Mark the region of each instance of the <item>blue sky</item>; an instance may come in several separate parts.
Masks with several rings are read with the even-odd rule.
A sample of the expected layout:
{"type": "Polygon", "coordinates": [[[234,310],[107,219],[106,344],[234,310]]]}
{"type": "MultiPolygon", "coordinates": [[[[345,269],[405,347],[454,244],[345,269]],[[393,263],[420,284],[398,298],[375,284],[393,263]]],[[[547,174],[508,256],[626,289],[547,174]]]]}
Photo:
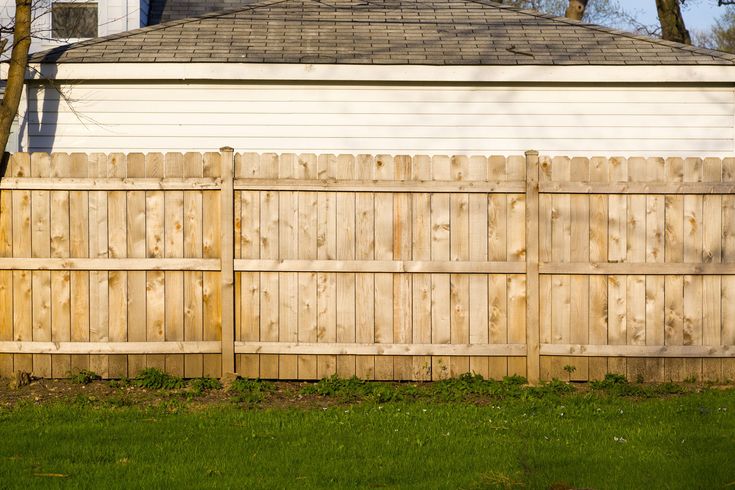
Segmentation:
{"type": "MultiPolygon", "coordinates": [[[[717,0],[687,0],[691,5],[683,9],[683,14],[688,29],[707,30],[713,24],[715,19],[723,13],[724,7],[717,7],[717,0]]],[[[658,22],[656,14],[655,4],[655,0],[618,0],[621,5],[627,10],[632,13],[636,11],[640,12],[641,16],[641,21],[647,24],[655,24],[658,22]]]]}

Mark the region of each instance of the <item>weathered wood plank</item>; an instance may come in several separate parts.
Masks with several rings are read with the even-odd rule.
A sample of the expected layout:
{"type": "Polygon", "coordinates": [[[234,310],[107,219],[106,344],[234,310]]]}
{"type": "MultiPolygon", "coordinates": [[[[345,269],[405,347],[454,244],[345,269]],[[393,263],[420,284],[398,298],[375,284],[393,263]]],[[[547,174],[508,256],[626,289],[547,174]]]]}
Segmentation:
{"type": "MultiPolygon", "coordinates": [[[[413,342],[412,297],[412,281],[410,276],[406,274],[396,274],[393,278],[393,341],[402,344],[413,342]]],[[[412,256],[412,231],[413,219],[411,205],[411,195],[407,193],[394,193],[393,198],[393,258],[410,260],[412,256]]],[[[413,175],[412,168],[413,164],[411,156],[396,156],[394,160],[394,179],[398,182],[404,182],[412,179],[413,175]]],[[[398,357],[393,360],[394,368],[394,379],[401,380],[412,380],[413,368],[413,359],[398,357]]],[[[463,161],[460,171],[467,171],[466,166],[463,161]]]]}
{"type": "MultiPolygon", "coordinates": [[[[13,272],[8,270],[0,270],[0,341],[11,341],[13,337],[13,272]]],[[[0,257],[11,257],[13,252],[12,205],[12,192],[0,190],[0,257]]],[[[10,377],[13,373],[13,356],[9,354],[0,354],[0,377],[10,377]]],[[[5,173],[10,174],[12,167],[9,162],[5,173]]]]}
{"type": "MultiPolygon", "coordinates": [[[[608,280],[606,276],[593,276],[588,279],[590,284],[589,303],[589,342],[595,344],[607,344],[608,312],[608,280]]],[[[589,261],[608,263],[609,235],[608,231],[609,201],[607,195],[591,194],[590,199],[590,252],[589,261]]],[[[610,182],[610,166],[607,158],[596,157],[591,159],[589,165],[589,176],[590,182],[603,183],[610,182]]],[[[602,379],[608,371],[608,360],[604,358],[589,359],[589,379],[602,379]]]]}
{"type": "MultiPolygon", "coordinates": [[[[70,272],[52,272],[51,277],[51,341],[69,341],[71,336],[70,297],[70,272]]],[[[69,242],[70,235],[69,224],[69,193],[64,191],[53,191],[50,196],[50,252],[52,257],[69,257],[70,253],[69,242]]],[[[52,366],[52,376],[56,378],[65,377],[71,370],[71,356],[55,356],[51,358],[52,366]]],[[[68,172],[69,157],[65,154],[51,159],[53,171],[62,172],[68,172]]]]}
{"type": "MultiPolygon", "coordinates": [[[[665,249],[665,262],[680,263],[684,261],[684,195],[666,195],[665,200],[665,231],[664,235],[665,249]]],[[[665,339],[666,345],[683,345],[683,276],[667,276],[665,280],[665,339]]],[[[665,165],[665,177],[667,182],[683,182],[684,176],[684,160],[680,158],[667,158],[665,165]]],[[[676,359],[668,359],[664,362],[666,379],[672,381],[682,381],[684,377],[684,365],[682,360],[676,359]]]]}
{"type": "MultiPolygon", "coordinates": [[[[201,272],[187,271],[183,273],[184,289],[184,304],[183,333],[185,341],[201,341],[203,337],[203,276],[201,272]]],[[[185,191],[183,197],[183,257],[188,258],[201,258],[203,243],[203,210],[202,193],[198,191],[185,191]]],[[[201,153],[186,153],[184,157],[183,172],[184,177],[201,177],[203,173],[203,161],[201,153]]],[[[203,355],[184,355],[184,375],[189,378],[203,376],[203,355]]]]}
{"type": "MultiPolygon", "coordinates": [[[[503,194],[508,193],[520,193],[524,191],[526,185],[521,181],[467,181],[457,182],[444,177],[434,180],[408,180],[402,181],[389,178],[385,179],[379,174],[374,174],[374,180],[354,180],[350,178],[335,180],[309,180],[284,178],[274,179],[257,179],[235,180],[235,190],[311,191],[315,192],[324,191],[334,192],[383,193],[422,193],[426,192],[439,193],[478,193],[482,194],[495,193],[503,194]]],[[[380,155],[384,163],[393,158],[386,155],[380,155]]]]}
{"type": "MultiPolygon", "coordinates": [[[[722,276],[721,309],[722,316],[721,331],[721,345],[732,345],[735,341],[735,276],[722,276]]],[[[722,196],[722,228],[721,232],[722,260],[723,264],[735,264],[735,196],[731,195],[722,196]]],[[[722,180],[730,183],[735,182],[735,158],[725,158],[722,162],[722,180]]],[[[722,380],[735,380],[735,361],[728,359],[722,359],[722,380]]]]}
{"type": "MultiPolygon", "coordinates": [[[[413,344],[430,344],[432,340],[432,288],[431,275],[427,273],[412,274],[412,324],[413,344]]],[[[411,258],[415,261],[431,261],[432,238],[431,215],[431,193],[426,193],[417,193],[412,195],[412,249],[411,258]]],[[[431,358],[427,356],[415,356],[413,360],[412,376],[414,380],[431,381],[431,358]]],[[[413,160],[413,180],[432,180],[431,158],[427,156],[415,156],[413,160]]],[[[478,197],[481,202],[486,202],[486,198],[482,195],[478,197]]],[[[478,235],[478,240],[482,235],[483,229],[478,235]]],[[[481,249],[475,253],[482,255],[481,249]]]]}
{"type": "MultiPolygon", "coordinates": [[[[184,283],[183,272],[177,271],[166,271],[164,275],[164,283],[165,316],[164,335],[166,341],[184,341],[184,283]]],[[[164,249],[163,256],[167,258],[183,258],[184,238],[184,192],[180,190],[165,191],[164,198],[164,249]]],[[[165,180],[183,177],[184,167],[184,156],[180,153],[166,153],[164,164],[164,176],[165,180]]],[[[165,360],[166,371],[171,374],[180,377],[184,375],[184,358],[180,355],[166,355],[165,360]]]]}
{"type": "Polygon", "coordinates": [[[633,274],[644,275],[728,275],[735,274],[735,268],[730,264],[684,263],[680,262],[629,262],[621,263],[592,262],[588,263],[575,263],[541,264],[540,269],[542,274],[602,275],[614,274],[623,275],[633,274]]]}
{"type": "MultiPolygon", "coordinates": [[[[131,342],[143,342],[147,340],[146,294],[146,271],[128,271],[127,276],[127,319],[128,323],[127,334],[127,340],[131,342]]],[[[145,259],[147,250],[146,235],[146,203],[144,191],[131,191],[126,193],[126,204],[127,208],[126,217],[126,257],[138,260],[145,259]]],[[[146,177],[146,166],[145,155],[138,153],[127,155],[127,176],[133,178],[146,177]]],[[[127,357],[128,365],[128,375],[132,377],[136,375],[146,367],[146,358],[142,355],[131,355],[127,357]]]]}
{"type": "MultiPolygon", "coordinates": [[[[318,313],[317,272],[298,273],[298,299],[299,303],[298,318],[298,341],[314,343],[318,341],[318,313]]],[[[317,250],[318,230],[318,200],[317,193],[311,192],[299,192],[298,225],[298,259],[316,259],[318,254],[317,250]]],[[[298,356],[298,373],[299,379],[318,379],[317,356],[298,356]]],[[[299,169],[302,175],[307,176],[317,173],[317,161],[315,155],[300,155],[299,160],[299,169]]]]}
{"type": "Polygon", "coordinates": [[[235,342],[235,348],[238,353],[278,354],[283,355],[304,355],[317,354],[321,355],[394,356],[439,356],[443,357],[494,356],[524,356],[526,352],[526,346],[522,344],[484,345],[460,344],[389,344],[373,343],[369,344],[355,343],[305,343],[263,342],[253,343],[235,342]]]}
{"type": "MultiPolygon", "coordinates": [[[[298,312],[297,308],[298,296],[298,275],[294,273],[279,273],[278,305],[279,309],[279,321],[278,338],[279,342],[296,342],[298,338],[298,312]]],[[[279,191],[278,223],[279,235],[279,258],[283,260],[298,258],[298,193],[290,191],[279,191]]],[[[297,357],[293,355],[280,355],[278,362],[279,379],[297,379],[298,375],[297,357]]],[[[290,154],[282,154],[279,158],[279,178],[293,178],[296,174],[296,155],[290,154]]]]}
{"type": "Polygon", "coordinates": [[[539,164],[538,153],[534,151],[526,152],[526,173],[527,179],[525,204],[526,208],[525,214],[526,218],[526,298],[526,319],[527,367],[526,371],[529,382],[538,383],[540,379],[540,355],[539,351],[540,323],[539,304],[540,300],[539,277],[539,251],[540,245],[539,216],[545,216],[545,210],[540,209],[539,196],[539,164]]]}
{"type": "Polygon", "coordinates": [[[220,323],[222,347],[221,373],[235,373],[235,355],[234,351],[235,331],[235,304],[234,271],[233,267],[235,242],[234,193],[233,185],[234,161],[233,149],[229,147],[222,147],[220,158],[222,186],[220,193],[220,244],[221,248],[219,254],[222,266],[220,277],[220,292],[221,302],[220,323]]]}
{"type": "MultiPolygon", "coordinates": [[[[526,261],[526,195],[507,195],[507,261],[522,264],[525,271],[526,261]]],[[[508,294],[508,337],[518,342],[525,342],[527,327],[525,313],[525,276],[515,275],[509,275],[508,294]]],[[[510,178],[514,175],[526,175],[525,158],[519,157],[508,158],[506,171],[510,178]]],[[[526,359],[511,356],[507,361],[507,368],[510,375],[516,374],[526,376],[526,359]]],[[[499,364],[497,360],[489,359],[490,364],[499,364]]]]}
{"type": "MultiPolygon", "coordinates": [[[[469,195],[464,193],[455,193],[450,195],[450,261],[467,261],[469,257],[470,242],[469,225],[470,221],[469,210],[469,195]]],[[[452,274],[450,280],[451,342],[469,342],[469,277],[465,275],[452,274]]],[[[466,157],[455,157],[450,160],[451,177],[457,181],[464,181],[468,170],[468,161],[466,157]]],[[[469,358],[450,358],[449,374],[453,377],[469,372],[469,358]]],[[[483,241],[488,241],[485,237],[483,241]]]]}
{"type": "MultiPolygon", "coordinates": [[[[394,343],[394,281],[393,274],[375,274],[374,278],[375,296],[375,343],[394,343]]],[[[390,193],[376,193],[374,197],[375,207],[375,234],[374,251],[376,260],[394,260],[394,195],[390,193]]],[[[393,157],[389,155],[376,155],[374,162],[374,177],[380,181],[395,181],[395,162],[393,157]]],[[[382,380],[389,380],[394,379],[394,359],[390,356],[380,356],[375,358],[375,379],[382,380]]]]}
{"type": "MultiPolygon", "coordinates": [[[[580,261],[589,263],[590,255],[590,197],[585,195],[571,195],[570,200],[570,261],[575,262],[580,261]]],[[[570,283],[570,341],[574,343],[586,344],[589,340],[589,278],[585,276],[570,276],[570,283]]],[[[566,373],[569,379],[584,381],[589,380],[589,364],[588,359],[568,358],[565,365],[571,365],[574,370],[570,373],[566,373]]],[[[570,179],[589,180],[589,160],[585,158],[573,158],[570,163],[570,179]]]]}
{"type": "MultiPolygon", "coordinates": [[[[89,341],[90,312],[89,307],[89,272],[73,271],[70,275],[70,291],[71,341],[89,341]]],[[[81,191],[69,191],[69,239],[70,257],[89,257],[89,192],[81,191]]],[[[76,153],[70,156],[70,175],[78,177],[86,177],[88,173],[88,159],[86,154],[76,153]]],[[[83,369],[89,369],[89,355],[71,355],[71,372],[77,372],[83,369]]]]}
{"type": "MultiPolygon", "coordinates": [[[[469,203],[469,259],[480,261],[487,260],[489,243],[493,240],[490,238],[489,203],[488,196],[480,195],[471,195],[468,197],[469,203]]],[[[471,344],[480,344],[489,342],[489,322],[488,303],[485,299],[488,295],[488,277],[481,275],[471,275],[469,279],[469,340],[471,344]]],[[[486,378],[490,377],[490,367],[487,358],[471,357],[469,361],[469,370],[486,378]]],[[[507,374],[507,359],[502,366],[495,366],[496,376],[501,377],[507,374]]],[[[471,168],[478,167],[486,170],[486,163],[482,161],[478,162],[470,160],[471,168]]],[[[505,259],[506,242],[502,239],[503,259],[505,259]]],[[[505,196],[501,196],[502,203],[506,203],[505,196]]],[[[507,333],[507,326],[504,322],[502,326],[507,333]]],[[[501,234],[505,236],[505,227],[501,234]]],[[[484,175],[478,175],[480,179],[484,175]]],[[[502,313],[505,317],[504,308],[502,313]]]]}
{"type": "MultiPolygon", "coordinates": [[[[432,332],[432,344],[450,344],[451,340],[450,289],[450,276],[443,274],[432,274],[432,306],[431,310],[432,332]]],[[[431,259],[435,261],[450,261],[450,195],[434,193],[431,197],[431,259]]],[[[433,156],[432,161],[432,174],[434,179],[447,181],[450,177],[450,164],[449,159],[441,156],[433,156]]],[[[449,357],[435,356],[432,359],[432,380],[444,379],[449,376],[449,357]]]]}
{"type": "MultiPolygon", "coordinates": [[[[355,296],[361,300],[356,302],[355,307],[356,326],[355,341],[361,343],[371,343],[375,341],[375,292],[374,273],[356,273],[355,278],[355,296]]],[[[355,193],[355,210],[356,214],[355,229],[355,258],[362,261],[375,259],[375,206],[373,193],[355,193]]],[[[362,379],[375,379],[375,356],[355,356],[355,375],[362,379]]],[[[375,171],[374,158],[369,155],[358,155],[355,162],[355,176],[359,179],[372,179],[375,171]]]]}
{"type": "MultiPolygon", "coordinates": [[[[128,296],[127,271],[110,271],[108,275],[109,338],[110,342],[122,342],[127,340],[128,334],[128,296]]],[[[108,255],[112,258],[127,257],[127,201],[125,192],[108,192],[108,255]]],[[[110,356],[109,361],[109,377],[118,378],[128,376],[128,360],[126,356],[110,356]]],[[[124,155],[115,154],[108,157],[108,170],[113,170],[121,173],[126,172],[125,159],[124,155]]]]}
{"type": "Polygon", "coordinates": [[[75,342],[12,341],[8,342],[0,342],[0,352],[8,353],[44,355],[55,354],[93,355],[110,354],[155,354],[159,355],[168,354],[201,353],[211,354],[220,352],[220,343],[211,341],[186,342],[75,342]]]}
{"type": "Polygon", "coordinates": [[[575,356],[594,357],[601,356],[635,358],[639,357],[662,358],[699,358],[703,357],[720,358],[730,358],[735,357],[735,349],[732,345],[714,346],[655,346],[633,345],[588,345],[566,344],[542,344],[541,349],[542,355],[555,356],[559,355],[564,356],[571,355],[575,356]]]}
{"type": "MultiPolygon", "coordinates": [[[[554,195],[551,202],[552,206],[551,221],[551,260],[556,263],[568,263],[571,259],[571,195],[554,195]]],[[[551,277],[551,328],[552,342],[563,343],[568,343],[571,335],[571,275],[559,275],[551,277]]],[[[551,163],[551,181],[569,181],[571,173],[571,160],[567,157],[554,157],[551,163]]],[[[555,358],[550,360],[550,374],[552,378],[562,379],[566,377],[563,368],[572,361],[568,358],[555,358]]]]}
{"type": "MultiPolygon", "coordinates": [[[[707,263],[713,263],[717,264],[722,262],[723,209],[723,197],[718,195],[703,196],[702,225],[702,262],[707,263]]],[[[703,277],[703,307],[702,311],[703,323],[703,337],[702,341],[704,345],[720,345],[722,320],[721,307],[722,285],[720,276],[703,277]]],[[[722,161],[718,158],[706,158],[703,165],[703,180],[708,181],[720,181],[722,177],[722,161]]],[[[703,359],[703,381],[718,381],[722,379],[722,361],[718,359],[703,359]]]]}
{"type": "Polygon", "coordinates": [[[539,192],[550,194],[612,194],[629,195],[633,194],[646,195],[718,195],[735,193],[735,184],[727,182],[670,182],[619,182],[605,183],[583,182],[546,182],[541,184],[539,192]]]}
{"type": "MultiPolygon", "coordinates": [[[[31,273],[32,283],[33,325],[33,340],[42,341],[51,341],[51,277],[49,272],[41,271],[35,271],[31,273]]],[[[31,191],[31,214],[32,226],[31,249],[32,257],[50,257],[50,193],[46,191],[31,191]]],[[[31,177],[49,177],[51,159],[48,153],[33,153],[31,157],[31,177]]],[[[33,355],[33,371],[36,376],[50,378],[52,374],[51,356],[43,355],[33,355]]]]}
{"type": "MultiPolygon", "coordinates": [[[[279,229],[278,225],[279,217],[278,212],[279,200],[278,193],[273,191],[262,191],[260,195],[260,259],[279,259],[279,229]]],[[[265,272],[260,275],[260,341],[278,341],[278,330],[279,326],[278,307],[279,274],[271,272],[265,272]]],[[[261,355],[260,360],[260,377],[270,379],[278,378],[278,356],[261,355]]],[[[260,177],[278,177],[278,159],[276,155],[270,154],[261,155],[259,169],[260,177]]]]}

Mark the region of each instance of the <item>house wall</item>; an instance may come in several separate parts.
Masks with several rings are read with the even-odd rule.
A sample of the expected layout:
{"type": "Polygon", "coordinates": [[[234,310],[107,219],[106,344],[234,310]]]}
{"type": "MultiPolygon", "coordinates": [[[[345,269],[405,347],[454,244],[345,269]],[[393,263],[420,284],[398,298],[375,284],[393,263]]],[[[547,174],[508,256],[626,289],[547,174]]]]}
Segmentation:
{"type": "Polygon", "coordinates": [[[148,2],[136,0],[113,0],[115,1],[100,2],[99,21],[99,35],[100,37],[114,34],[146,26],[148,2]]]}
{"type": "Polygon", "coordinates": [[[32,151],[203,151],[229,145],[241,151],[282,152],[430,154],[519,154],[530,148],[555,155],[682,156],[731,156],[734,148],[735,95],[731,87],[643,86],[452,86],[362,85],[210,83],[167,83],[94,83],[63,87],[67,101],[55,90],[36,85],[28,91],[21,149],[32,151]]]}
{"type": "MultiPolygon", "coordinates": [[[[148,0],[89,0],[98,2],[98,33],[100,37],[114,34],[138,28],[147,25],[147,17],[149,4],[148,0]]],[[[51,39],[51,18],[50,7],[53,2],[52,0],[34,0],[34,21],[32,27],[33,38],[30,52],[34,53],[72,42],[79,41],[79,39],[51,39]]],[[[15,14],[15,0],[0,0],[0,25],[12,25],[15,14]]],[[[85,3],[87,0],[64,0],[85,3]]]]}

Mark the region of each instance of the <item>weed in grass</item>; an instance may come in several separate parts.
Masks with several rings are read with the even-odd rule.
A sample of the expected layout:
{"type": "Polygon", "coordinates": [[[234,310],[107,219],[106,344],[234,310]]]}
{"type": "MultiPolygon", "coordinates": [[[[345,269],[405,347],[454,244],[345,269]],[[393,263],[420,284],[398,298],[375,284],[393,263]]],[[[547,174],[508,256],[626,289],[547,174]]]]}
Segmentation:
{"type": "Polygon", "coordinates": [[[439,381],[432,385],[434,397],[444,401],[458,401],[466,398],[470,395],[477,395],[487,393],[489,386],[481,375],[473,374],[464,374],[457,378],[452,378],[439,381]]]}
{"type": "Polygon", "coordinates": [[[324,378],[316,383],[307,385],[301,390],[301,394],[312,395],[334,398],[341,402],[350,402],[363,400],[378,403],[394,402],[420,397],[420,392],[415,384],[407,384],[403,385],[391,383],[369,382],[360,379],[354,376],[350,378],[341,378],[334,375],[328,378],[324,378]]]}
{"type": "Polygon", "coordinates": [[[431,388],[436,399],[444,401],[460,401],[472,397],[511,398],[520,398],[525,394],[530,393],[529,388],[525,386],[527,382],[526,378],[519,376],[514,376],[506,377],[501,381],[485,379],[479,374],[465,374],[457,378],[440,381],[432,384],[431,388]]]}
{"type": "Polygon", "coordinates": [[[515,385],[520,386],[525,385],[529,382],[528,381],[525,377],[518,375],[515,375],[511,376],[505,376],[503,379],[503,383],[506,385],[515,385]]]}
{"type": "Polygon", "coordinates": [[[354,376],[350,378],[341,378],[334,374],[333,376],[322,379],[316,383],[307,385],[301,390],[301,394],[308,395],[317,395],[327,397],[334,397],[344,401],[351,401],[367,397],[372,394],[373,389],[369,383],[354,376]]]}
{"type": "Polygon", "coordinates": [[[134,402],[130,397],[123,395],[115,395],[108,397],[105,401],[107,406],[112,408],[116,408],[129,407],[134,406],[134,402]]]}
{"type": "Polygon", "coordinates": [[[133,379],[133,384],[139,387],[151,389],[179,389],[186,386],[186,382],[182,379],[178,377],[170,375],[154,368],[149,368],[142,371],[137,377],[133,379]]]}
{"type": "Polygon", "coordinates": [[[92,405],[97,402],[97,398],[94,396],[90,396],[81,394],[77,394],[71,401],[71,405],[78,407],[86,407],[92,405]]]}
{"type": "Polygon", "coordinates": [[[671,382],[663,383],[652,385],[647,389],[649,396],[664,395],[674,395],[683,394],[687,391],[682,386],[671,382]]]}
{"type": "Polygon", "coordinates": [[[175,414],[180,413],[186,410],[187,406],[183,402],[179,400],[171,399],[173,400],[164,400],[158,405],[158,409],[163,413],[170,414],[175,414]]]}
{"type": "Polygon", "coordinates": [[[222,385],[219,380],[212,378],[205,377],[201,378],[192,379],[189,384],[191,389],[195,394],[199,395],[203,394],[208,391],[221,389],[222,385]]]}
{"type": "Polygon", "coordinates": [[[108,385],[112,388],[125,388],[129,387],[133,385],[133,383],[131,379],[127,377],[120,377],[122,378],[115,380],[111,380],[108,385]]]}
{"type": "Polygon", "coordinates": [[[74,374],[70,374],[69,377],[70,381],[75,384],[87,385],[94,381],[102,379],[100,378],[102,377],[93,371],[85,370],[83,369],[78,372],[74,374]]]}
{"type": "Polygon", "coordinates": [[[575,388],[569,384],[555,378],[551,380],[551,381],[540,386],[541,390],[546,393],[556,395],[560,395],[567,394],[575,392],[575,388]]]}
{"type": "Polygon", "coordinates": [[[490,489],[499,489],[508,490],[516,488],[523,488],[526,486],[524,482],[521,474],[509,474],[499,471],[492,471],[492,472],[481,474],[477,481],[471,483],[469,488],[473,490],[490,489]]]}
{"type": "Polygon", "coordinates": [[[630,384],[626,378],[622,375],[613,373],[607,373],[603,380],[595,380],[590,382],[590,386],[593,390],[600,391],[612,396],[654,397],[664,395],[671,395],[682,394],[687,391],[680,385],[670,382],[646,386],[641,384],[630,384]]]}
{"type": "Polygon", "coordinates": [[[229,390],[234,396],[233,398],[236,403],[246,403],[250,404],[259,403],[264,400],[268,393],[275,391],[275,387],[273,383],[256,380],[252,380],[245,378],[238,378],[232,382],[229,390]]]}
{"type": "Polygon", "coordinates": [[[393,385],[382,383],[378,383],[373,386],[369,394],[366,398],[369,401],[377,403],[382,403],[403,401],[405,398],[404,390],[398,385],[393,385]]]}
{"type": "Polygon", "coordinates": [[[592,380],[589,385],[594,389],[600,390],[613,388],[617,386],[629,384],[627,380],[623,375],[615,373],[606,373],[603,380],[592,380]]]}
{"type": "Polygon", "coordinates": [[[602,380],[594,380],[590,382],[590,387],[594,390],[605,392],[610,395],[621,396],[645,396],[645,389],[639,385],[631,385],[628,381],[625,376],[615,373],[607,373],[602,380]]]}
{"type": "Polygon", "coordinates": [[[323,379],[316,383],[305,386],[300,393],[306,395],[315,395],[334,398],[341,402],[366,401],[381,403],[426,399],[443,402],[455,402],[487,397],[500,399],[507,398],[536,398],[550,394],[557,395],[573,392],[574,388],[566,383],[557,380],[538,387],[528,387],[526,378],[519,376],[506,377],[501,381],[484,379],[481,375],[468,373],[458,377],[425,384],[413,384],[366,382],[355,377],[346,379],[335,376],[323,379]]]}

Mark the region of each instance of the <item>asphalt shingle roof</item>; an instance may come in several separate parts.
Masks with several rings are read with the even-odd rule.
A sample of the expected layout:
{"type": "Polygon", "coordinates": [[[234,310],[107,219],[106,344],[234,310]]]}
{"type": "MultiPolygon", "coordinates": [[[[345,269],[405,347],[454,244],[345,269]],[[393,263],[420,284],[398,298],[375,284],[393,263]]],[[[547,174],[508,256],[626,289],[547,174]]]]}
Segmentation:
{"type": "Polygon", "coordinates": [[[244,7],[254,3],[254,0],[150,0],[149,5],[148,25],[164,23],[169,21],[201,16],[207,14],[220,11],[233,10],[240,7],[244,7]]]}
{"type": "Polygon", "coordinates": [[[200,9],[236,5],[234,9],[174,20],[112,36],[85,41],[32,56],[32,62],[86,63],[135,62],[187,63],[192,62],[418,65],[735,65],[735,56],[645,37],[508,7],[484,0],[218,0],[212,3],[192,0],[166,0],[167,7],[157,13],[163,21],[180,16],[200,13],[200,9]]]}

